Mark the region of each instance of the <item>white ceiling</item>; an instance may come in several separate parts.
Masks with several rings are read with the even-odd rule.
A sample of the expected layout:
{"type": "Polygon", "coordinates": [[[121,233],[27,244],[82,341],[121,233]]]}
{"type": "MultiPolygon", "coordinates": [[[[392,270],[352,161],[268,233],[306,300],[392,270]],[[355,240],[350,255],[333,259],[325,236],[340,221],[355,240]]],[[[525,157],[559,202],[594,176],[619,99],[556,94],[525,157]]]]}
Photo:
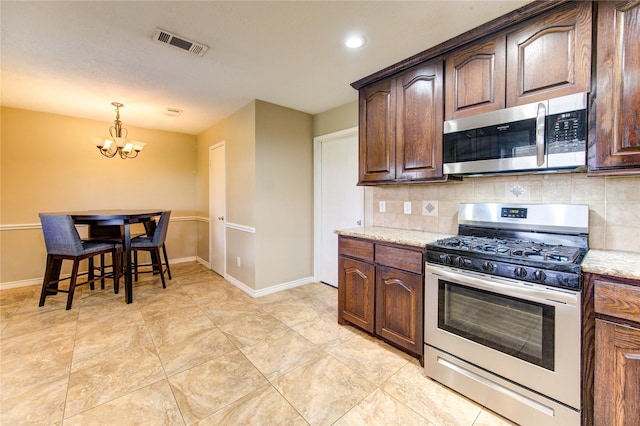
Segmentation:
{"type": "Polygon", "coordinates": [[[350,87],[351,83],[526,4],[530,0],[488,1],[83,1],[2,1],[0,5],[1,41],[1,105],[111,122],[114,118],[113,100],[125,104],[120,116],[124,124],[191,134],[198,134],[255,98],[312,114],[316,114],[357,99],[357,92],[350,87]],[[151,40],[156,26],[210,47],[202,58],[151,40]],[[364,33],[368,43],[357,51],[344,48],[344,38],[351,32],[364,33]],[[167,107],[184,110],[178,118],[166,114],[167,107]]]}

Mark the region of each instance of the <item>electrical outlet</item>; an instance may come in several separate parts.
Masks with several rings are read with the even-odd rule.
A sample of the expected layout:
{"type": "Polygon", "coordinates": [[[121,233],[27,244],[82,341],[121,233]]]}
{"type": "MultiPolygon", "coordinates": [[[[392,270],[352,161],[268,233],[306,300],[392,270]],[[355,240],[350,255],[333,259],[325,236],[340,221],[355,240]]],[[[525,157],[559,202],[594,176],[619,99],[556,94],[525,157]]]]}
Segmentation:
{"type": "Polygon", "coordinates": [[[379,212],[381,213],[385,213],[386,211],[386,202],[384,201],[380,201],[379,204],[379,212]]]}
{"type": "Polygon", "coordinates": [[[237,256],[237,266],[240,267],[241,267],[241,260],[240,256],[237,256]]]}
{"type": "Polygon", "coordinates": [[[405,201],[404,204],[404,214],[411,214],[411,201],[405,201]]]}

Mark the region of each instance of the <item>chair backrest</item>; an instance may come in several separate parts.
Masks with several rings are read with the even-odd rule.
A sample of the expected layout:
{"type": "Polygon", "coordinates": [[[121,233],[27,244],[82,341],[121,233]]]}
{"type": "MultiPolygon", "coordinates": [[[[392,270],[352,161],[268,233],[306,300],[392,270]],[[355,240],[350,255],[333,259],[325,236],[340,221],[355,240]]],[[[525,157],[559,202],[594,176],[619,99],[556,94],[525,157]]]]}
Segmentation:
{"type": "Polygon", "coordinates": [[[163,244],[165,241],[168,229],[169,222],[171,211],[162,212],[152,238],[152,245],[158,245],[163,244]]]}
{"type": "Polygon", "coordinates": [[[49,254],[68,255],[76,256],[82,253],[83,249],[83,244],[77,230],[74,225],[72,218],[68,215],[48,214],[39,214],[42,226],[46,248],[49,254]]]}

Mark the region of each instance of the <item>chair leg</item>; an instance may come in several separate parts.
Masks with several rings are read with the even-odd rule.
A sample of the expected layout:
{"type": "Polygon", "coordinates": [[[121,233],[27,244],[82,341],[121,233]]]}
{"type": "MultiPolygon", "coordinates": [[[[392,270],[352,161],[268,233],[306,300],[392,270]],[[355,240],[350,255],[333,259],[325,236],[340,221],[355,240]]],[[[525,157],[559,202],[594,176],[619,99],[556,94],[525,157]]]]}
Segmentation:
{"type": "Polygon", "coordinates": [[[114,293],[118,295],[119,289],[119,281],[121,273],[121,267],[120,263],[121,253],[117,250],[112,251],[112,265],[113,271],[114,289],[114,293]]]}
{"type": "Polygon", "coordinates": [[[165,244],[162,244],[162,247],[165,261],[167,273],[170,281],[172,279],[171,274],[170,268],[167,255],[166,248],[165,244]]]}
{"type": "MultiPolygon", "coordinates": [[[[89,280],[93,279],[94,270],[95,264],[94,266],[94,261],[93,257],[90,257],[88,260],[88,276],[89,280]]],[[[90,284],[90,289],[93,290],[94,290],[95,286],[93,281],[91,281],[90,284]]]]}
{"type": "Polygon", "coordinates": [[[39,305],[41,307],[44,305],[46,296],[49,289],[49,283],[51,279],[52,272],[54,268],[54,260],[50,253],[47,257],[46,267],[44,276],[39,305]]]}
{"type": "MultiPolygon", "coordinates": [[[[100,254],[100,273],[101,277],[102,277],[100,281],[101,283],[101,289],[104,290],[105,288],[105,277],[104,279],[105,271],[105,256],[104,254],[100,254]]],[[[113,260],[112,258],[112,262],[113,264],[113,260]]]]}
{"type": "Polygon", "coordinates": [[[157,259],[157,266],[158,266],[161,278],[161,283],[162,281],[163,288],[166,288],[166,284],[164,276],[164,271],[160,254],[159,248],[155,247],[154,251],[155,259],[157,259]]]}
{"type": "Polygon", "coordinates": [[[133,263],[134,264],[130,265],[133,269],[134,275],[134,279],[137,283],[138,279],[138,253],[136,249],[133,253],[134,256],[133,263]]]}
{"type": "Polygon", "coordinates": [[[74,262],[71,275],[68,294],[67,302],[66,306],[66,310],[70,310],[71,308],[77,279],[80,260],[74,258],[74,262]]]}

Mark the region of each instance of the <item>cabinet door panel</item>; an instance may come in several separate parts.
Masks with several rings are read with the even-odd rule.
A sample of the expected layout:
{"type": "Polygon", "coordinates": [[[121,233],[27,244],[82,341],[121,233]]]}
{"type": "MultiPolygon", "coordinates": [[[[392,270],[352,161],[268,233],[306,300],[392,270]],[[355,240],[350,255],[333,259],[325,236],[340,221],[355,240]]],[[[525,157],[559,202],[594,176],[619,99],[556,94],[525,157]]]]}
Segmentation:
{"type": "Polygon", "coordinates": [[[398,77],[396,83],[397,108],[396,115],[396,179],[401,180],[417,180],[438,177],[442,177],[442,141],[443,119],[443,98],[442,87],[443,79],[442,62],[437,62],[415,68],[398,77]]]}
{"type": "Polygon", "coordinates": [[[374,279],[375,267],[370,264],[347,258],[341,256],[339,259],[339,266],[338,317],[339,323],[343,324],[347,321],[367,331],[374,332],[374,279]]]}
{"type": "Polygon", "coordinates": [[[590,171],[601,169],[611,170],[613,174],[619,173],[640,172],[640,1],[612,2],[601,2],[598,5],[597,43],[596,61],[597,79],[595,109],[595,144],[590,146],[589,165],[590,171]]]}
{"type": "Polygon", "coordinates": [[[391,268],[380,267],[376,268],[376,334],[414,353],[423,354],[423,280],[421,276],[391,268]]]}
{"type": "Polygon", "coordinates": [[[505,107],[505,74],[506,66],[505,35],[455,51],[446,60],[445,80],[447,84],[445,90],[445,120],[448,120],[501,109],[505,107]]]}
{"type": "Polygon", "coordinates": [[[396,176],[395,169],[395,88],[391,80],[384,80],[369,87],[362,89],[359,94],[359,130],[360,134],[359,149],[359,160],[360,182],[383,181],[394,180],[396,176]]]}
{"type": "Polygon", "coordinates": [[[596,324],[595,399],[594,416],[596,425],[637,425],[639,420],[640,402],[640,329],[620,325],[597,319],[596,324]]]}
{"type": "Polygon", "coordinates": [[[520,105],[565,95],[590,91],[591,49],[591,2],[577,2],[543,17],[536,19],[522,28],[507,35],[507,106],[520,105]]]}

